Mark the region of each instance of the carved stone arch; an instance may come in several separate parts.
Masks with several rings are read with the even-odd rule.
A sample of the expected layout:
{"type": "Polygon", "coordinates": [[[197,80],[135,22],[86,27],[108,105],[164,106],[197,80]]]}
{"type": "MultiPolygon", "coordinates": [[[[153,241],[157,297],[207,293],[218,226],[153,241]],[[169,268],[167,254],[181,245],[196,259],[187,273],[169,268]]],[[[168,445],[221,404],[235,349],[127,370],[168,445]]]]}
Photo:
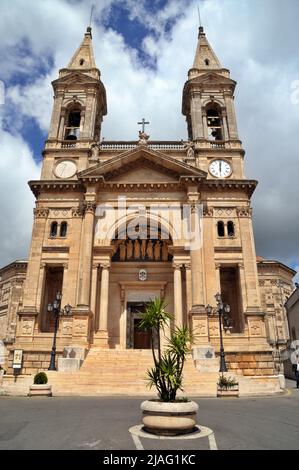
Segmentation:
{"type": "MultiPolygon", "coordinates": [[[[110,246],[113,239],[114,239],[115,235],[122,226],[126,225],[136,217],[139,213],[138,208],[134,212],[125,215],[115,220],[109,228],[104,239],[100,242],[102,246],[110,246]]],[[[162,229],[162,227],[169,233],[172,240],[172,244],[174,245],[178,244],[180,237],[172,223],[165,218],[162,217],[161,214],[157,214],[153,213],[146,209],[145,215],[147,219],[148,223],[149,223],[151,219],[156,221],[159,225],[162,229]]]]}
{"type": "Polygon", "coordinates": [[[73,108],[77,108],[76,107],[80,108],[81,112],[85,110],[85,104],[83,100],[81,99],[75,98],[77,99],[71,98],[64,101],[62,108],[63,111],[67,112],[73,108]]]}
{"type": "Polygon", "coordinates": [[[225,104],[224,100],[221,100],[216,98],[211,99],[211,97],[208,97],[203,100],[202,105],[205,110],[207,110],[209,104],[215,104],[219,110],[220,111],[222,111],[224,107],[225,109],[225,104]]]}

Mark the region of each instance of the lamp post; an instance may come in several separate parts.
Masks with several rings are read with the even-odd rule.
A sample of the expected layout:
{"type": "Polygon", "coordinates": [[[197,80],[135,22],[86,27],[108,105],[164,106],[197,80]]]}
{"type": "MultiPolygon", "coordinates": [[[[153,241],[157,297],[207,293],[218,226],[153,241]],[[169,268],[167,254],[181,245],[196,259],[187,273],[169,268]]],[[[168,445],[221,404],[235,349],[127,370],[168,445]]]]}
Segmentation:
{"type": "Polygon", "coordinates": [[[63,315],[70,315],[72,307],[68,304],[63,308],[65,309],[61,309],[61,300],[62,296],[60,292],[57,292],[54,300],[53,303],[49,303],[47,307],[47,311],[54,314],[55,321],[54,324],[54,334],[52,347],[51,354],[50,364],[48,370],[56,371],[55,361],[56,357],[56,344],[57,334],[59,322],[59,317],[63,315]]]}
{"type": "Polygon", "coordinates": [[[224,304],[220,293],[216,293],[215,298],[218,305],[214,308],[210,305],[206,305],[206,311],[209,317],[213,316],[214,314],[218,314],[219,320],[220,342],[220,367],[219,372],[227,372],[227,367],[225,359],[225,353],[223,343],[222,324],[225,331],[231,328],[231,320],[229,315],[230,311],[230,307],[228,304],[224,304]]]}

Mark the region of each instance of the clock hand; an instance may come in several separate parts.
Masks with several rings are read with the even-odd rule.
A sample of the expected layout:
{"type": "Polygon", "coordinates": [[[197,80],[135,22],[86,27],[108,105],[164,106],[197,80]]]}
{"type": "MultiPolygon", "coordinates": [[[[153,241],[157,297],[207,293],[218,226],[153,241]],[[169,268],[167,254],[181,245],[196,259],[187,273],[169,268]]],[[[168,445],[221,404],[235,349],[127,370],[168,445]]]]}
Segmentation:
{"type": "Polygon", "coordinates": [[[222,161],[219,162],[220,166],[219,171],[220,172],[220,176],[221,176],[222,162],[222,161]]]}
{"type": "Polygon", "coordinates": [[[67,165],[65,163],[64,165],[61,172],[61,176],[63,176],[63,174],[67,165]]]}

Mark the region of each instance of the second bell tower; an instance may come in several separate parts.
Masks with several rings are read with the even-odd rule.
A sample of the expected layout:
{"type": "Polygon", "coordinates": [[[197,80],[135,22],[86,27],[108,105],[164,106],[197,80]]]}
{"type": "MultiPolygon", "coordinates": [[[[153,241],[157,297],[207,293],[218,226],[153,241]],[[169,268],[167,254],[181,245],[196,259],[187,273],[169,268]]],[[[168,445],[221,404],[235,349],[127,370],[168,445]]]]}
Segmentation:
{"type": "Polygon", "coordinates": [[[48,138],[44,155],[46,156],[48,150],[55,148],[56,152],[60,149],[75,148],[88,150],[92,142],[96,142],[100,140],[102,117],[107,114],[106,93],[105,88],[100,78],[100,72],[96,65],[93,52],[91,27],[88,27],[83,40],[67,67],[59,70],[59,78],[52,82],[54,93],[54,103],[48,138]]]}
{"type": "Polygon", "coordinates": [[[230,74],[228,69],[223,68],[220,62],[208,41],[205,35],[203,27],[199,27],[198,42],[194,60],[193,66],[188,73],[188,80],[185,84],[183,94],[182,112],[186,117],[188,129],[188,138],[192,141],[217,141],[219,142],[239,140],[234,106],[234,93],[236,82],[230,78],[230,74]]]}

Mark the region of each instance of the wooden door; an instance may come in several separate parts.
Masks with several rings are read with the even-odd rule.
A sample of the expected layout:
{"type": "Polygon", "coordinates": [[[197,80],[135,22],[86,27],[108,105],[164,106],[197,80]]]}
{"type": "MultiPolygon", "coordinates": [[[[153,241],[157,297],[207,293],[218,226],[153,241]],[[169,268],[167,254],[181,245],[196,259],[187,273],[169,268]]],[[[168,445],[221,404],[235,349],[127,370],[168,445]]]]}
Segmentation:
{"type": "Polygon", "coordinates": [[[151,347],[151,339],[150,332],[148,331],[144,331],[139,329],[140,319],[134,319],[134,349],[150,349],[151,347]]]}

